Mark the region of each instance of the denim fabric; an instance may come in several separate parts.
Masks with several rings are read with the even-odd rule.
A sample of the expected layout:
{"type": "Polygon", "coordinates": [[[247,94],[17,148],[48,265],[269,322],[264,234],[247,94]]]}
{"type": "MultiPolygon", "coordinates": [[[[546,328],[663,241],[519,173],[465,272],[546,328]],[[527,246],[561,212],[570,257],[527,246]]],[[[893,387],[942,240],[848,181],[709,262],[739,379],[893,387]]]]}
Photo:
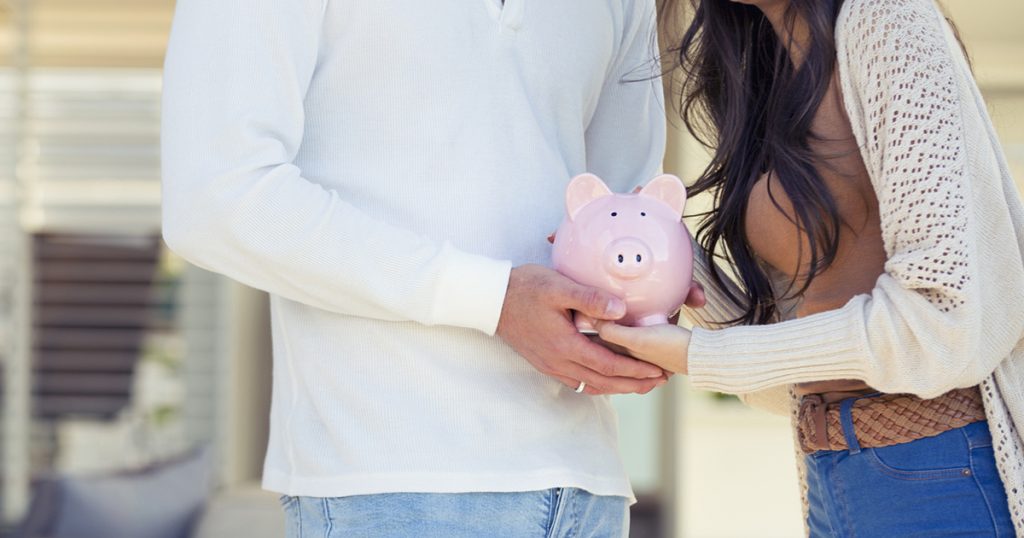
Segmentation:
{"type": "Polygon", "coordinates": [[[540,491],[505,493],[395,493],[328,498],[282,496],[281,500],[286,516],[287,538],[481,538],[623,538],[627,536],[629,523],[628,500],[622,497],[592,495],[583,490],[571,488],[557,488],[540,491]]]}
{"type": "Polygon", "coordinates": [[[848,538],[897,537],[989,537],[1012,538],[1014,534],[1006,497],[996,466],[987,422],[981,421],[928,438],[884,448],[861,448],[851,436],[853,425],[847,411],[842,418],[845,436],[851,449],[840,451],[819,451],[806,456],[808,487],[810,537],[848,538]]]}

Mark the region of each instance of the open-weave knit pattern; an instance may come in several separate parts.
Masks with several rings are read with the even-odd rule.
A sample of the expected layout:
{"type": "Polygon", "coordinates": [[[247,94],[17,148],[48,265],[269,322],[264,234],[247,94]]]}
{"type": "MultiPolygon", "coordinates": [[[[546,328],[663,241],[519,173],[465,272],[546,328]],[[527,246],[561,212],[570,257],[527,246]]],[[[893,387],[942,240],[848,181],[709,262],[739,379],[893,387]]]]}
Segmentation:
{"type": "MultiPolygon", "coordinates": [[[[1024,342],[1020,328],[1024,313],[1016,289],[1024,260],[1024,210],[978,89],[959,46],[934,0],[847,0],[836,29],[843,94],[855,93],[858,97],[849,117],[874,180],[880,175],[887,190],[879,196],[882,224],[887,253],[901,252],[886,262],[886,273],[897,274],[904,285],[917,290],[938,311],[949,314],[947,322],[976,324],[993,328],[972,350],[951,350],[981,353],[963,359],[989,364],[988,356],[1000,360],[993,373],[978,381],[993,438],[994,455],[1005,487],[1016,535],[1024,537],[1024,445],[1013,421],[1024,421],[1024,342]],[[1002,354],[991,342],[1004,344],[1002,354]]],[[[936,324],[934,332],[951,330],[936,324]]]]}
{"type": "Polygon", "coordinates": [[[1004,377],[1004,372],[998,370],[993,376],[985,380],[980,386],[992,439],[997,466],[1003,479],[1016,532],[1018,538],[1024,536],[1024,443],[1014,420],[1011,416],[1007,402],[1014,401],[1002,396],[1000,386],[1017,391],[1015,395],[1017,402],[1021,401],[1024,378],[1018,377],[999,382],[997,378],[1004,377]]]}
{"type": "MultiPolygon", "coordinates": [[[[1024,209],[972,73],[935,0],[845,0],[836,27],[837,62],[844,105],[879,203],[886,265],[871,294],[856,296],[840,309],[764,326],[723,328],[707,322],[735,318],[739,309],[722,307],[729,301],[705,279],[709,303],[717,303],[712,316],[686,316],[696,323],[689,349],[689,374],[694,387],[740,394],[747,403],[779,411],[789,405],[796,426],[797,401],[785,387],[794,383],[835,379],[858,379],[883,392],[912,394],[932,399],[956,388],[977,386],[981,390],[997,463],[1017,535],[1024,538],[1024,451],[1020,428],[1024,421],[1024,227],[1024,209]]],[[[800,456],[801,491],[806,509],[806,485],[800,456]]],[[[707,271],[694,271],[698,280],[707,271]]]]}

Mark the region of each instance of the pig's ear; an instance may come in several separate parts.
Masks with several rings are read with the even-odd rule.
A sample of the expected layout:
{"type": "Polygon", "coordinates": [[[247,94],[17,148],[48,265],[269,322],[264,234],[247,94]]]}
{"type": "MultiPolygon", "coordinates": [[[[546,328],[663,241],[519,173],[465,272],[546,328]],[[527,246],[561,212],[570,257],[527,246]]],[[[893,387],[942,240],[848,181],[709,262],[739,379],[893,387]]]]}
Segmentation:
{"type": "Polygon", "coordinates": [[[665,203],[671,207],[680,218],[682,215],[686,200],[686,190],[681,180],[676,176],[669,174],[664,174],[655,178],[645,185],[640,192],[640,194],[652,197],[665,203]]]}
{"type": "Polygon", "coordinates": [[[612,193],[603,181],[594,174],[586,173],[574,177],[567,188],[566,195],[566,206],[567,214],[570,220],[574,219],[581,208],[599,197],[611,195],[612,193]]]}

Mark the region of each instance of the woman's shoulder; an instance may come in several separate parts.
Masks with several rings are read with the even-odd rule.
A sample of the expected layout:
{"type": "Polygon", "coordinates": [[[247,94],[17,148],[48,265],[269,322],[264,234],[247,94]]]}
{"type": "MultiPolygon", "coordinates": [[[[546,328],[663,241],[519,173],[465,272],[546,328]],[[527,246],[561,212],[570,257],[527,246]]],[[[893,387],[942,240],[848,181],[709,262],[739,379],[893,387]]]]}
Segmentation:
{"type": "MultiPolygon", "coordinates": [[[[845,106],[856,131],[866,126],[859,124],[883,108],[898,105],[892,101],[922,85],[941,85],[947,93],[955,93],[958,79],[970,78],[969,68],[956,58],[960,52],[944,15],[935,0],[846,0],[840,10],[835,29],[837,64],[845,106]]],[[[929,99],[942,99],[951,95],[928,92],[929,99]]]]}
{"type": "Polygon", "coordinates": [[[895,49],[899,46],[893,41],[903,37],[918,36],[930,34],[941,38],[945,18],[935,0],[844,0],[836,24],[836,36],[837,46],[842,49],[844,45],[872,47],[879,54],[895,49]]]}

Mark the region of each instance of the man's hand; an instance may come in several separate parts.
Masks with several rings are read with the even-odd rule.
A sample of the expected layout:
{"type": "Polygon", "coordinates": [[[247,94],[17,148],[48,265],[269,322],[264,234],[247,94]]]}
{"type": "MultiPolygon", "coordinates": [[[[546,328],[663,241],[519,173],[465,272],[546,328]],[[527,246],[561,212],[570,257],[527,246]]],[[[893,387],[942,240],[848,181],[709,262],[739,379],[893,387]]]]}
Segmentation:
{"type": "Polygon", "coordinates": [[[576,389],[581,381],[586,383],[585,392],[589,394],[646,393],[667,381],[662,368],[618,354],[595,343],[577,331],[573,323],[570,310],[575,310],[597,320],[617,320],[625,314],[625,304],[615,296],[598,289],[580,285],[552,270],[538,265],[524,265],[513,269],[496,333],[530,362],[537,370],[558,380],[571,389],[576,389]]]}

